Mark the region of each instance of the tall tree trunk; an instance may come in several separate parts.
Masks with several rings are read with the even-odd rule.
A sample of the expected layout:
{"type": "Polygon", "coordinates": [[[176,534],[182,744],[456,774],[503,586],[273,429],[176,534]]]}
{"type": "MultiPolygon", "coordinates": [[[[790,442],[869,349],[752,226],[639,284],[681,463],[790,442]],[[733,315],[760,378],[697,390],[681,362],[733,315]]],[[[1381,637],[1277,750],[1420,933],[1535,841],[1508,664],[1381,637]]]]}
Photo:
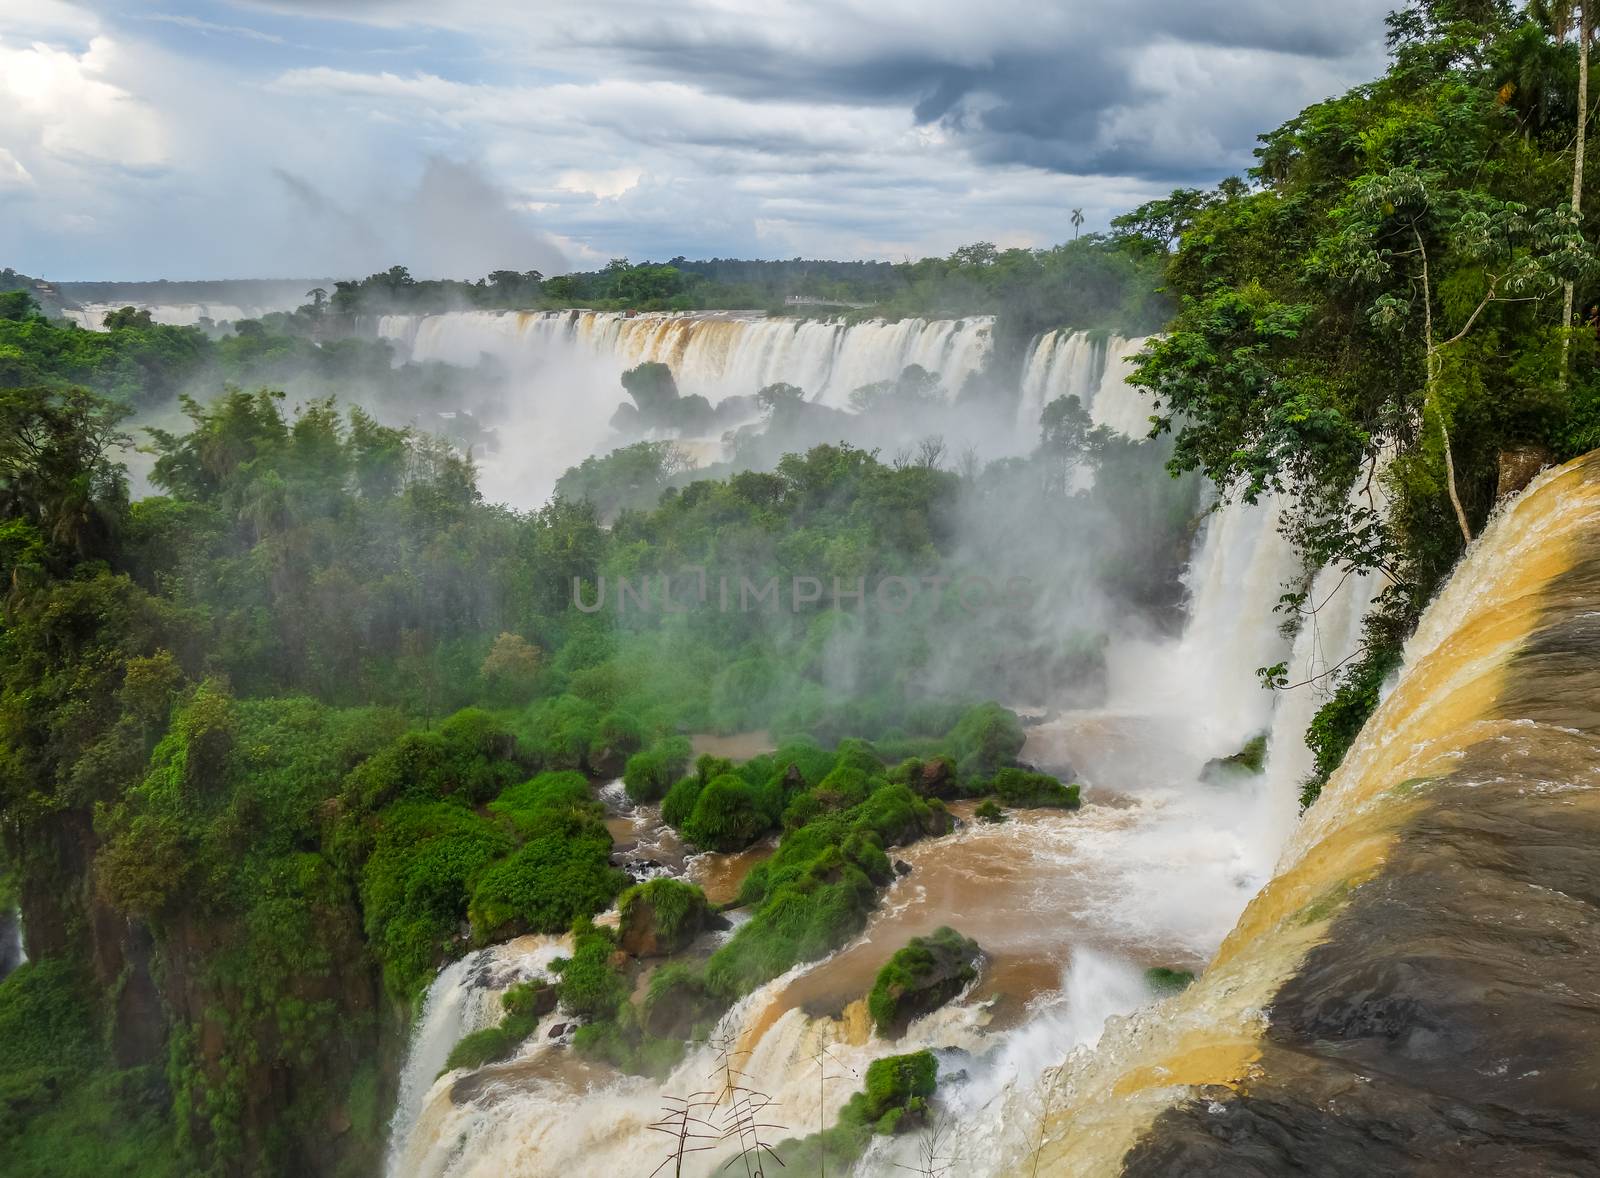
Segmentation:
{"type": "MultiPolygon", "coordinates": [[[[1580,0],[1580,18],[1579,22],[1580,46],[1578,106],[1571,204],[1575,216],[1581,215],[1587,124],[1589,112],[1589,46],[1591,31],[1589,0],[1580,0]]],[[[1568,375],[1574,298],[1574,283],[1569,279],[1564,285],[1564,307],[1561,376],[1561,384],[1565,387],[1568,375]]]]}

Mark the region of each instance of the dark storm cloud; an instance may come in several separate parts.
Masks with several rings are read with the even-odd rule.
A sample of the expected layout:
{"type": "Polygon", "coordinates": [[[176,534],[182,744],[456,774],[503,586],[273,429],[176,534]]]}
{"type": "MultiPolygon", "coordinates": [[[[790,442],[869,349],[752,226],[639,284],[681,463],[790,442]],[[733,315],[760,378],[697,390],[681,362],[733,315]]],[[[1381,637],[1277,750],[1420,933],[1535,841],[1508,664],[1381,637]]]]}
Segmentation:
{"type": "Polygon", "coordinates": [[[759,19],[730,24],[701,18],[690,7],[650,18],[564,27],[575,44],[619,54],[636,70],[746,100],[906,106],[920,125],[938,124],[961,138],[977,159],[990,163],[1015,163],[1080,174],[1116,174],[1164,182],[1218,169],[1217,147],[1230,154],[1224,168],[1244,161],[1263,120],[1293,113],[1279,108],[1304,80],[1304,101],[1323,97],[1319,76],[1342,65],[1374,68],[1381,56],[1382,17],[1392,0],[1358,0],[1338,5],[1311,5],[1272,0],[1140,0],[1117,4],[1080,2],[1034,6],[1037,28],[1024,19],[974,52],[968,23],[973,4],[927,3],[915,17],[920,36],[910,45],[896,45],[892,18],[865,4],[819,6],[813,27],[863,21],[862,38],[840,35],[808,41],[789,24],[776,31],[759,19]],[[1267,83],[1276,89],[1241,109],[1209,92],[1188,101],[1147,67],[1152,53],[1183,48],[1227,52],[1227,73],[1210,79],[1224,97],[1267,83]],[[1164,125],[1138,130],[1138,114],[1164,125]]]}

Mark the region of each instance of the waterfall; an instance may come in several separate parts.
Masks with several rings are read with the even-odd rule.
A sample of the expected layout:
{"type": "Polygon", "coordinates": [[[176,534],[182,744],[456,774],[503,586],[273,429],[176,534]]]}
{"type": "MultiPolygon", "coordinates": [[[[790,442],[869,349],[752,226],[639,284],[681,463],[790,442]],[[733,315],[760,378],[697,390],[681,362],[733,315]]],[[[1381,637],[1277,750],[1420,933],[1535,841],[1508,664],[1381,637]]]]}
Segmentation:
{"type": "MultiPolygon", "coordinates": [[[[1600,830],[1600,680],[1595,593],[1600,576],[1600,463],[1600,453],[1542,476],[1479,536],[1404,648],[1402,669],[1319,799],[1290,835],[1272,879],[1250,904],[1197,985],[1161,1006],[1110,1021],[1095,1053],[1074,1053],[1046,1077],[1045,1098],[1019,1089],[1007,1101],[1006,1118],[1033,1126],[1032,1140],[1014,1134],[997,1169],[1084,1174],[1224,1173],[1241,1157],[1257,1172],[1410,1172],[1488,1158],[1495,1172],[1534,1172],[1550,1157],[1592,1156],[1595,1103],[1587,1065],[1599,1048],[1591,952],[1593,922],[1592,859],[1580,852],[1600,830]],[[1470,1127],[1457,1114],[1475,1109],[1470,1127]]],[[[1296,655],[1352,623],[1371,586],[1332,599],[1322,574],[1327,626],[1296,643],[1296,655]]]]}
{"type": "Polygon", "coordinates": [[[399,1082],[396,1108],[391,1121],[388,1173],[399,1178],[405,1171],[401,1164],[405,1148],[453,1047],[467,1035],[497,1023],[502,1016],[500,997],[512,984],[548,973],[548,964],[564,950],[566,938],[532,936],[474,951],[445,967],[431,984],[418,1015],[399,1082]]]}
{"type": "Polygon", "coordinates": [[[1142,350],[1148,337],[1126,338],[1101,332],[1053,331],[1036,338],[1024,358],[1017,414],[1018,433],[1030,441],[1037,437],[1041,412],[1049,403],[1065,396],[1076,396],[1094,423],[1140,439],[1148,433],[1149,402],[1147,393],[1126,383],[1131,370],[1128,362],[1142,350]]]}
{"type": "Polygon", "coordinates": [[[813,401],[844,408],[853,389],[896,377],[906,366],[916,364],[939,375],[949,396],[957,394],[967,377],[984,365],[992,346],[992,316],[943,321],[909,318],[892,322],[879,319],[853,323],[726,312],[643,313],[579,311],[533,312],[463,311],[420,316],[386,315],[377,320],[376,333],[394,344],[402,358],[471,365],[486,353],[520,371],[552,365],[594,367],[597,387],[616,391],[622,371],[648,361],[668,364],[684,395],[700,394],[715,403],[734,395],[749,396],[771,383],[786,382],[802,388],[813,401]]]}
{"type": "Polygon", "coordinates": [[[1133,438],[1142,439],[1149,433],[1150,401],[1147,392],[1128,383],[1131,370],[1130,362],[1143,348],[1149,337],[1137,337],[1129,339],[1114,338],[1109,346],[1101,377],[1093,398],[1088,407],[1095,425],[1104,426],[1133,438]]]}
{"type": "Polygon", "coordinates": [[[86,303],[63,312],[67,318],[88,330],[105,331],[103,321],[106,313],[132,305],[137,310],[147,310],[156,324],[174,326],[197,326],[203,318],[221,324],[249,318],[257,318],[273,312],[293,310],[296,304],[265,306],[261,305],[243,306],[230,304],[201,302],[169,304],[121,303],[86,303]]]}
{"type": "Polygon", "coordinates": [[[1041,336],[1033,342],[1024,361],[1017,421],[1019,430],[1030,439],[1037,439],[1041,410],[1053,401],[1066,396],[1077,396],[1086,409],[1091,407],[1106,372],[1108,354],[1120,342],[1101,333],[1054,331],[1041,336]]]}
{"type": "MultiPolygon", "coordinates": [[[[1296,579],[1300,566],[1293,547],[1280,532],[1281,505],[1275,497],[1253,505],[1231,500],[1207,516],[1184,580],[1189,594],[1188,620],[1179,639],[1130,639],[1114,644],[1108,653],[1109,710],[1126,715],[1161,717],[1167,736],[1159,748],[1118,749],[1109,756],[1134,755],[1145,761],[1150,773],[1172,784],[1192,781],[1207,759],[1235,754],[1246,741],[1268,729],[1273,713],[1273,696],[1262,688],[1256,670],[1283,660],[1290,654],[1290,642],[1279,633],[1276,607],[1286,585],[1296,579]]],[[[1081,758],[1070,762],[1087,768],[1081,758]]]]}
{"type": "Polygon", "coordinates": [[[21,912],[17,908],[7,911],[0,911],[0,981],[28,960],[23,941],[21,912]]]}

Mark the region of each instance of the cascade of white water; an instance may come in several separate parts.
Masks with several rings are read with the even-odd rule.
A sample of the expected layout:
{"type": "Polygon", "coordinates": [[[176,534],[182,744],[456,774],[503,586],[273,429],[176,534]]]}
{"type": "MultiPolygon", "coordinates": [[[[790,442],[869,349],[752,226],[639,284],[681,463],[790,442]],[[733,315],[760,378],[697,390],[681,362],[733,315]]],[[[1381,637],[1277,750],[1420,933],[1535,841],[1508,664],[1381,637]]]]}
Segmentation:
{"type": "Polygon", "coordinates": [[[718,313],[513,312],[465,311],[423,316],[391,315],[378,319],[377,335],[394,343],[402,358],[472,364],[484,353],[519,368],[537,368],[552,363],[568,365],[578,358],[597,366],[611,390],[624,370],[649,360],[669,365],[684,395],[700,394],[714,403],[732,395],[749,395],[780,381],[800,386],[813,400],[842,408],[855,388],[896,377],[907,365],[916,364],[939,375],[948,394],[955,395],[969,375],[984,365],[992,345],[992,319],[984,316],[961,320],[869,320],[858,323],[764,317],[752,314],[718,313]]]}
{"type": "Polygon", "coordinates": [[[550,964],[566,946],[566,938],[529,936],[469,953],[443,969],[429,988],[414,1027],[398,1089],[396,1108],[391,1121],[388,1173],[395,1178],[408,1173],[401,1160],[415,1124],[429,1100],[452,1049],[466,1035],[497,1023],[503,1015],[499,999],[512,984],[546,974],[550,964]]]}
{"type": "Polygon", "coordinates": [[[1150,402],[1147,392],[1128,383],[1132,370],[1130,362],[1143,349],[1148,337],[1138,337],[1130,339],[1114,339],[1110,344],[1099,383],[1089,407],[1093,422],[1134,438],[1144,438],[1149,432],[1150,402]]]}
{"type": "Polygon", "coordinates": [[[18,908],[7,912],[0,913],[0,980],[28,961],[24,945],[21,913],[18,908]]]}
{"type": "Polygon", "coordinates": [[[131,305],[137,310],[147,310],[156,324],[174,326],[196,326],[204,319],[221,324],[249,318],[257,318],[276,311],[293,310],[293,304],[273,306],[255,305],[246,306],[216,303],[140,304],[114,303],[88,303],[64,312],[69,319],[88,330],[104,331],[104,318],[107,313],[131,305]]]}
{"type": "Polygon", "coordinates": [[[1131,640],[1114,645],[1108,654],[1109,708],[1116,713],[1162,717],[1168,736],[1162,748],[1130,753],[1153,759],[1149,768],[1172,783],[1190,780],[1207,759],[1236,753],[1247,740],[1269,729],[1274,697],[1262,687],[1256,670],[1286,659],[1291,643],[1279,632],[1278,600],[1300,570],[1293,547],[1279,530],[1281,506],[1274,497],[1254,505],[1228,501],[1208,517],[1185,579],[1190,596],[1188,621],[1180,639],[1153,641],[1131,640]]]}
{"type": "Polygon", "coordinates": [[[1017,425],[1025,437],[1036,439],[1041,411],[1051,402],[1065,396],[1077,396],[1086,409],[1090,407],[1101,384],[1108,356],[1122,344],[1120,340],[1097,333],[1059,331],[1047,333],[1034,342],[1024,362],[1017,425]]]}

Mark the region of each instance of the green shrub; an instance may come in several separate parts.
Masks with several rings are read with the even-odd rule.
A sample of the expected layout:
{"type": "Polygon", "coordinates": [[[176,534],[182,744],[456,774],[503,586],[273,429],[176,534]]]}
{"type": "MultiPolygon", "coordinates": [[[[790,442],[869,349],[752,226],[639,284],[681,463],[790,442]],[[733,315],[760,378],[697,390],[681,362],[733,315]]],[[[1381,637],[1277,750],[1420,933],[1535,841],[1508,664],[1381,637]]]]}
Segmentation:
{"type": "Polygon", "coordinates": [[[956,764],[958,774],[963,782],[990,781],[1001,768],[1011,765],[1024,746],[1025,736],[1020,723],[1014,714],[994,703],[984,703],[968,710],[947,736],[946,745],[956,764]]]}
{"type": "Polygon", "coordinates": [[[402,802],[378,816],[374,848],[360,875],[366,933],[384,964],[385,976],[394,992],[408,997],[425,985],[439,963],[453,950],[456,929],[468,913],[469,885],[490,862],[512,850],[512,839],[503,831],[462,805],[451,802],[402,802]]]}
{"type": "Polygon", "coordinates": [[[522,757],[545,769],[586,769],[589,765],[589,756],[595,742],[603,712],[597,704],[572,694],[536,702],[524,713],[519,726],[519,750],[522,757]]]}
{"type": "Polygon", "coordinates": [[[691,745],[687,738],[674,736],[659,741],[648,749],[634,754],[627,761],[623,778],[628,796],[636,805],[660,801],[672,786],[686,771],[691,755],[691,745]]]}
{"type": "Polygon", "coordinates": [[[505,790],[488,806],[492,812],[506,815],[521,829],[525,831],[536,826],[545,815],[566,813],[602,817],[605,809],[592,795],[587,778],[575,771],[554,771],[544,773],[505,790]]]}
{"type": "Polygon", "coordinates": [[[604,824],[594,819],[571,814],[549,814],[532,822],[526,842],[508,857],[485,869],[472,888],[469,915],[475,940],[481,944],[521,932],[559,933],[577,918],[591,916],[607,908],[628,879],[610,864],[612,840],[604,824]]]}
{"type": "Polygon", "coordinates": [[[588,919],[581,919],[573,925],[574,949],[571,959],[558,959],[551,967],[560,975],[557,990],[561,1010],[590,1022],[613,1020],[628,998],[629,990],[626,980],[611,964],[618,945],[609,930],[593,925],[588,919]]]}
{"type": "Polygon", "coordinates": [[[714,778],[698,792],[692,812],[680,827],[683,835],[696,846],[706,850],[729,852],[741,850],[753,844],[768,831],[768,821],[760,805],[756,791],[739,777],[730,773],[714,778]]]}
{"type": "Polygon", "coordinates": [[[994,791],[1007,806],[1022,808],[1050,807],[1076,809],[1080,804],[1080,791],[1078,785],[1066,786],[1050,775],[1013,768],[1004,768],[995,773],[993,780],[994,791]]]}
{"type": "Polygon", "coordinates": [[[473,805],[488,801],[524,775],[513,735],[491,716],[479,709],[466,709],[445,720],[436,731],[407,733],[366,759],[350,773],[345,790],[347,805],[358,812],[371,813],[399,800],[434,800],[453,797],[473,805]]]}
{"type": "Polygon", "coordinates": [[[987,799],[978,806],[974,812],[974,816],[980,821],[992,824],[1004,823],[1007,819],[1005,813],[993,799],[987,799]]]}
{"type": "Polygon", "coordinates": [[[1402,647],[1398,640],[1383,641],[1369,628],[1367,650],[1357,661],[1340,672],[1334,693],[1315,715],[1306,734],[1306,744],[1315,756],[1313,776],[1301,786],[1301,807],[1305,808],[1313,803],[1356,739],[1369,716],[1377,708],[1383,682],[1401,663],[1402,647]]]}
{"type": "Polygon", "coordinates": [[[591,756],[596,759],[604,753],[626,757],[640,750],[644,743],[643,729],[638,719],[628,712],[617,710],[605,714],[599,722],[591,748],[591,756]]]}
{"type": "Polygon", "coordinates": [[[877,1133],[890,1134],[915,1128],[924,1121],[929,1101],[936,1091],[938,1070],[936,1058],[931,1051],[924,1050],[913,1054],[881,1058],[869,1064],[864,1091],[853,1095],[841,1113],[841,1121],[871,1127],[877,1133]]]}
{"type": "Polygon", "coordinates": [[[661,814],[662,820],[672,827],[681,829],[691,816],[704,786],[697,776],[688,776],[677,782],[668,792],[663,800],[661,814]]]}

